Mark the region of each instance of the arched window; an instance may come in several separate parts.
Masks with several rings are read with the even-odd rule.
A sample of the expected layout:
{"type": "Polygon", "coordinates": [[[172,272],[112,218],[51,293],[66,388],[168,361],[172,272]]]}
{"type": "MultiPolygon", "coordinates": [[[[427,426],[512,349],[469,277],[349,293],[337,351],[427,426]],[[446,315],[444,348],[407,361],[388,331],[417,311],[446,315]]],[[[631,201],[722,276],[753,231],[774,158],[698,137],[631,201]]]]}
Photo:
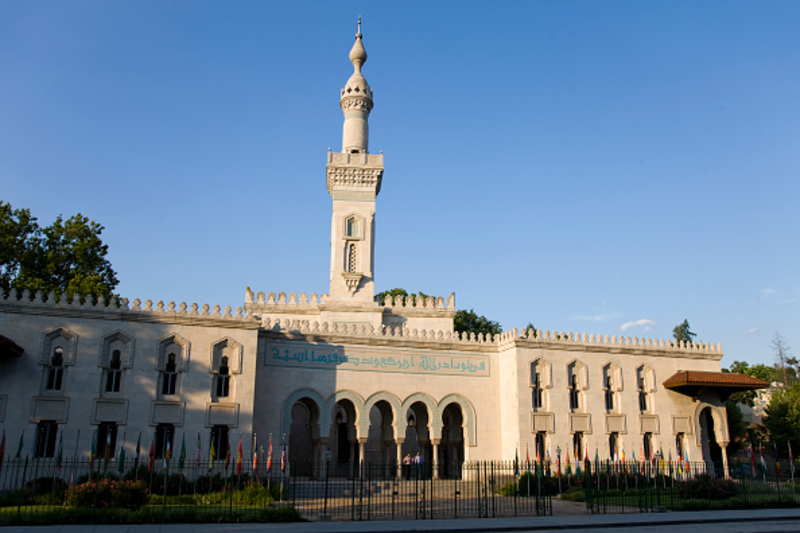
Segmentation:
{"type": "Polygon", "coordinates": [[[122,362],[120,350],[113,350],[112,354],[109,360],[106,376],[105,392],[114,393],[120,393],[122,373],[122,362]]]}
{"type": "Polygon", "coordinates": [[[613,377],[610,375],[606,375],[604,378],[605,381],[604,386],[605,403],[605,407],[607,411],[614,411],[615,400],[613,386],[613,377]]]}
{"type": "Polygon", "coordinates": [[[47,390],[58,391],[62,390],[64,367],[63,349],[60,347],[56,347],[53,352],[48,370],[46,388],[47,390]]]}
{"type": "Polygon", "coordinates": [[[169,395],[175,395],[177,388],[177,366],[175,353],[169,353],[167,359],[162,375],[162,383],[161,394],[166,396],[169,395]]]}
{"type": "Polygon", "coordinates": [[[216,396],[219,398],[227,398],[230,394],[230,368],[227,356],[222,356],[220,362],[218,372],[216,376],[216,396]]]}
{"type": "Polygon", "coordinates": [[[543,408],[543,393],[542,378],[540,366],[536,363],[531,365],[531,378],[532,400],[532,408],[536,410],[543,408]]]}
{"type": "Polygon", "coordinates": [[[569,387],[569,391],[570,409],[575,410],[579,410],[579,391],[577,383],[577,374],[571,373],[569,377],[570,378],[569,387]]]}

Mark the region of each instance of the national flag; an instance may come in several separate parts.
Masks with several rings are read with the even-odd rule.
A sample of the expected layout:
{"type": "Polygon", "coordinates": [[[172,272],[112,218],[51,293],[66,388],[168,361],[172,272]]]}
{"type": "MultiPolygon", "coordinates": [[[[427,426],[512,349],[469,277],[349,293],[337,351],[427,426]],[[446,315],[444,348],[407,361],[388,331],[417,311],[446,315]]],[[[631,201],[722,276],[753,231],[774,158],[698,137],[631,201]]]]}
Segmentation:
{"type": "Polygon", "coordinates": [[[123,433],[123,441],[119,451],[118,460],[117,470],[120,474],[124,473],[125,467],[126,453],[125,449],[126,433],[123,433]]]}
{"type": "Polygon", "coordinates": [[[227,473],[228,468],[229,468],[231,457],[230,447],[228,447],[225,460],[224,467],[227,473]]]}
{"type": "Polygon", "coordinates": [[[669,459],[668,463],[669,469],[669,474],[671,478],[673,474],[673,463],[672,459],[671,448],[668,453],[669,453],[668,459],[669,459]]]}
{"type": "Polygon", "coordinates": [[[752,444],[751,442],[749,448],[751,463],[751,467],[753,471],[753,476],[756,477],[757,475],[757,469],[755,460],[754,451],[752,444]]]}
{"type": "Polygon", "coordinates": [[[530,460],[529,451],[529,447],[527,443],[526,444],[526,462],[529,466],[530,460]]]}
{"type": "Polygon", "coordinates": [[[575,453],[576,473],[577,476],[581,476],[581,463],[578,451],[579,450],[575,449],[575,453]]]}
{"type": "Polygon", "coordinates": [[[197,435],[196,456],[196,467],[199,468],[201,463],[201,437],[199,431],[197,435]]]}
{"type": "Polygon", "coordinates": [[[90,454],[90,463],[89,461],[90,470],[94,470],[94,463],[97,452],[97,433],[96,430],[93,434],[91,443],[90,454]]]}
{"type": "Polygon", "coordinates": [[[242,471],[243,455],[242,440],[240,435],[238,446],[237,456],[236,463],[236,474],[241,476],[242,471]]]}
{"type": "Polygon", "coordinates": [[[141,449],[141,432],[140,430],[137,440],[135,452],[134,467],[134,471],[138,471],[139,462],[141,449]]]}
{"type": "Polygon", "coordinates": [[[108,466],[111,456],[111,433],[110,429],[107,429],[106,434],[106,442],[104,452],[104,470],[108,470],[108,466]]]}
{"type": "Polygon", "coordinates": [[[546,474],[549,478],[551,475],[551,459],[549,450],[550,449],[546,450],[546,474]]]}
{"type": "MultiPolygon", "coordinates": [[[[62,429],[61,434],[58,438],[58,455],[56,455],[56,470],[61,471],[61,467],[64,462],[64,432],[62,429]]],[[[5,447],[5,435],[3,438],[3,444],[5,447]]],[[[2,462],[2,458],[0,458],[0,462],[2,462]]]]}
{"type": "Polygon", "coordinates": [[[209,457],[210,458],[209,465],[209,471],[212,471],[214,466],[214,461],[216,457],[216,452],[213,440],[213,438],[211,439],[209,457]]]}
{"type": "MultiPolygon", "coordinates": [[[[789,459],[790,463],[790,468],[792,477],[794,477],[795,472],[795,468],[794,459],[790,442],[787,442],[788,446],[789,459]]],[[[0,463],[2,459],[0,455],[0,463]]]]}
{"type": "Polygon", "coordinates": [[[253,472],[254,476],[258,477],[258,472],[257,449],[257,437],[254,433],[253,440],[253,451],[252,464],[253,472]]]}
{"type": "Polygon", "coordinates": [[[155,455],[154,439],[152,439],[151,442],[151,446],[149,452],[148,473],[152,473],[153,469],[154,469],[155,455]]]}
{"type": "Polygon", "coordinates": [[[21,454],[24,447],[24,429],[22,433],[21,433],[19,442],[18,447],[15,458],[20,459],[21,458],[21,454]]]}
{"type": "Polygon", "coordinates": [[[6,434],[4,429],[3,433],[2,442],[0,445],[0,472],[2,469],[5,454],[6,440],[6,434]]]}
{"type": "Polygon", "coordinates": [[[571,462],[570,457],[569,448],[567,449],[566,458],[566,475],[571,477],[572,473],[571,462]]]}
{"type": "Polygon", "coordinates": [[[556,465],[557,475],[559,477],[561,477],[561,459],[559,450],[557,449],[556,465]]]}
{"type": "Polygon", "coordinates": [[[167,471],[169,466],[169,462],[171,459],[171,446],[170,439],[166,439],[166,449],[164,454],[163,465],[163,471],[165,472],[167,471]]]}
{"type": "Polygon", "coordinates": [[[767,465],[763,455],[763,448],[762,444],[759,444],[760,463],[763,471],[763,475],[766,475],[767,469],[767,465]]]}
{"type": "Polygon", "coordinates": [[[286,470],[287,457],[286,446],[285,440],[282,446],[281,459],[281,472],[285,474],[286,470]]]}
{"type": "Polygon", "coordinates": [[[775,462],[775,465],[776,475],[778,479],[779,482],[781,477],[780,466],[780,456],[778,450],[777,445],[774,441],[773,444],[775,462]]]}
{"type": "Polygon", "coordinates": [[[659,448],[660,464],[660,472],[662,476],[665,474],[665,461],[663,453],[663,449],[659,448]]]}
{"type": "Polygon", "coordinates": [[[515,449],[514,472],[515,477],[520,475],[519,464],[518,466],[519,461],[518,456],[518,452],[516,448],[515,449]]]}
{"type": "Polygon", "coordinates": [[[182,442],[181,449],[179,457],[179,472],[183,473],[183,469],[185,464],[186,456],[185,433],[182,436],[182,442]]]}
{"type": "Polygon", "coordinates": [[[266,470],[269,475],[271,471],[273,459],[273,452],[272,437],[271,434],[269,438],[268,451],[266,470]]]}
{"type": "Polygon", "coordinates": [[[637,461],[635,453],[633,450],[632,455],[632,472],[634,476],[636,476],[638,467],[637,466],[637,461]]]}

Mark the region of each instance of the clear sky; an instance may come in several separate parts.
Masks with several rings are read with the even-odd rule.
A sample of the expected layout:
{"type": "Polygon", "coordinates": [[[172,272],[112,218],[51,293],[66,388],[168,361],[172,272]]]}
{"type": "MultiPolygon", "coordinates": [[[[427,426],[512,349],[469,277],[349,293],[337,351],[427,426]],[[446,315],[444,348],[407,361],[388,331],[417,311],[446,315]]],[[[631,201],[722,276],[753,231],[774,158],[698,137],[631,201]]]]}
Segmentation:
{"type": "Polygon", "coordinates": [[[458,308],[472,308],[508,328],[534,323],[540,329],[669,339],[673,327],[687,318],[701,341],[722,343],[725,367],[733,361],[772,362],[769,339],[778,330],[800,356],[800,179],[800,2],[703,1],[395,2],[130,1],[50,2],[5,0],[0,7],[0,198],[16,207],[29,207],[42,224],[79,212],[102,224],[123,297],[241,306],[247,285],[258,291],[328,292],[330,201],[325,184],[325,151],[342,149],[339,91],[353,70],[347,58],[360,14],[369,59],[363,71],[375,94],[370,151],[384,150],[386,170],[377,205],[376,286],[456,296],[458,308]]]}

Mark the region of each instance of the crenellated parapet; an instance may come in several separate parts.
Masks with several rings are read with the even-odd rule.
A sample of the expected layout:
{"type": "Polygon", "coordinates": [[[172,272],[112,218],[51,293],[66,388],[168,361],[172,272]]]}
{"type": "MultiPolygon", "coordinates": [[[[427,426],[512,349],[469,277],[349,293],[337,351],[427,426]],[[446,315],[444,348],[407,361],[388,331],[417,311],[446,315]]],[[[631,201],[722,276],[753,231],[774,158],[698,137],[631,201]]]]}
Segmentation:
{"type": "Polygon", "coordinates": [[[390,295],[386,295],[383,300],[378,302],[386,308],[399,311],[406,310],[413,310],[450,309],[455,310],[455,293],[453,293],[445,300],[442,296],[437,297],[429,296],[425,297],[417,295],[400,296],[394,297],[390,295]]]}
{"type": "Polygon", "coordinates": [[[721,347],[717,344],[677,342],[673,341],[616,336],[513,329],[496,335],[476,334],[472,332],[463,332],[410,328],[402,326],[377,328],[367,325],[322,322],[303,320],[265,320],[261,323],[265,331],[294,337],[300,336],[325,338],[329,341],[362,344],[386,344],[415,345],[424,344],[427,348],[470,350],[493,352],[515,347],[542,348],[555,350],[604,352],[675,357],[718,359],[722,357],[721,347]]]}
{"type": "Polygon", "coordinates": [[[133,299],[112,297],[108,300],[101,296],[95,298],[90,295],[83,296],[75,294],[71,299],[66,293],[58,294],[51,292],[46,295],[39,291],[32,294],[27,289],[20,293],[12,288],[7,295],[0,294],[0,310],[9,313],[42,314],[119,320],[191,324],[199,321],[205,325],[213,325],[225,327],[244,327],[248,329],[257,329],[261,323],[248,310],[238,307],[225,306],[193,303],[192,304],[160,301],[133,299]]]}

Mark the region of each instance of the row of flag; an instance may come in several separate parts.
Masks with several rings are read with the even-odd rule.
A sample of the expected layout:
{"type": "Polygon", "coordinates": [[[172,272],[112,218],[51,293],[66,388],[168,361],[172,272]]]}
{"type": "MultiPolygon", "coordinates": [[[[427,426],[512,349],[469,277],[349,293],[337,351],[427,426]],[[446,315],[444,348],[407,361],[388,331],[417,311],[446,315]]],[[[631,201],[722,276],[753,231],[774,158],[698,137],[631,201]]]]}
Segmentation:
{"type": "MultiPolygon", "coordinates": [[[[124,432],[123,441],[116,458],[117,469],[120,473],[124,472],[126,459],[125,443],[127,438],[124,432]]],[[[244,458],[241,433],[239,437],[235,469],[237,475],[242,473],[244,458]]],[[[89,469],[94,469],[98,453],[97,433],[91,441],[89,457],[89,469]]],[[[156,462],[155,435],[151,441],[148,457],[148,473],[153,472],[156,462]]],[[[59,436],[56,457],[56,467],[59,472],[63,464],[63,430],[59,436]]],[[[163,470],[167,471],[172,457],[171,442],[167,439],[163,457],[163,470]]],[[[182,472],[185,466],[186,458],[186,443],[184,434],[178,459],[178,468],[182,472]]],[[[271,473],[273,462],[273,442],[270,434],[266,464],[266,474],[271,473]]],[[[285,474],[286,470],[288,457],[285,439],[281,449],[280,465],[281,472],[285,474]]],[[[256,438],[254,434],[253,445],[252,467],[254,474],[258,476],[258,450],[256,444],[256,438]]],[[[112,458],[108,455],[111,448],[111,433],[107,432],[104,462],[107,470],[112,458]]],[[[141,432],[139,432],[135,449],[134,468],[138,468],[141,455],[141,432]]],[[[200,432],[197,436],[196,461],[196,467],[200,468],[202,460],[202,449],[200,432]]],[[[4,430],[0,444],[0,470],[2,470],[6,447],[6,433],[4,430]]],[[[217,455],[212,438],[209,453],[209,471],[213,470],[217,455]]],[[[24,447],[24,430],[21,434],[15,457],[17,460],[21,459],[24,447]]],[[[224,466],[226,471],[230,467],[231,459],[231,452],[229,447],[226,454],[224,466]]],[[[80,439],[80,431],[76,439],[80,439]]]]}
{"type": "MultiPolygon", "coordinates": [[[[621,451],[621,457],[615,453],[613,460],[614,465],[622,464],[624,468],[627,464],[631,464],[634,476],[636,474],[637,464],[651,462],[656,465],[660,465],[661,474],[664,474],[666,465],[672,474],[673,462],[671,450],[669,452],[669,457],[666,461],[662,449],[655,453],[650,452],[650,457],[646,459],[644,451],[640,449],[641,460],[638,462],[634,451],[630,463],[626,462],[624,447],[621,451]]],[[[688,451],[678,450],[678,459],[675,463],[678,468],[679,473],[691,473],[688,451]]],[[[545,453],[545,457],[541,457],[540,452],[537,446],[535,462],[536,467],[543,466],[549,476],[552,462],[549,448],[545,453]]],[[[780,480],[780,463],[781,459],[778,450],[777,444],[773,443],[776,474],[780,480]]],[[[749,452],[753,476],[758,476],[754,448],[750,443],[749,452]]],[[[792,480],[794,479],[795,471],[795,462],[790,441],[787,443],[792,480]]],[[[767,464],[763,454],[762,444],[759,444],[759,454],[762,473],[766,476],[767,464]]],[[[572,468],[570,458],[569,448],[567,447],[565,475],[572,475],[572,468]]],[[[581,461],[576,448],[574,454],[576,467],[575,474],[581,475],[580,465],[581,461]]],[[[557,452],[556,461],[556,474],[559,478],[562,474],[561,465],[561,455],[557,452]]],[[[515,473],[519,473],[519,461],[518,452],[515,450],[515,473]]],[[[528,447],[526,443],[526,463],[530,465],[531,461],[528,447]]],[[[595,463],[600,465],[599,452],[595,447],[595,463]]],[[[584,461],[589,462],[588,449],[585,448],[584,461]]],[[[609,466],[613,459],[607,456],[605,462],[609,466]]]]}

